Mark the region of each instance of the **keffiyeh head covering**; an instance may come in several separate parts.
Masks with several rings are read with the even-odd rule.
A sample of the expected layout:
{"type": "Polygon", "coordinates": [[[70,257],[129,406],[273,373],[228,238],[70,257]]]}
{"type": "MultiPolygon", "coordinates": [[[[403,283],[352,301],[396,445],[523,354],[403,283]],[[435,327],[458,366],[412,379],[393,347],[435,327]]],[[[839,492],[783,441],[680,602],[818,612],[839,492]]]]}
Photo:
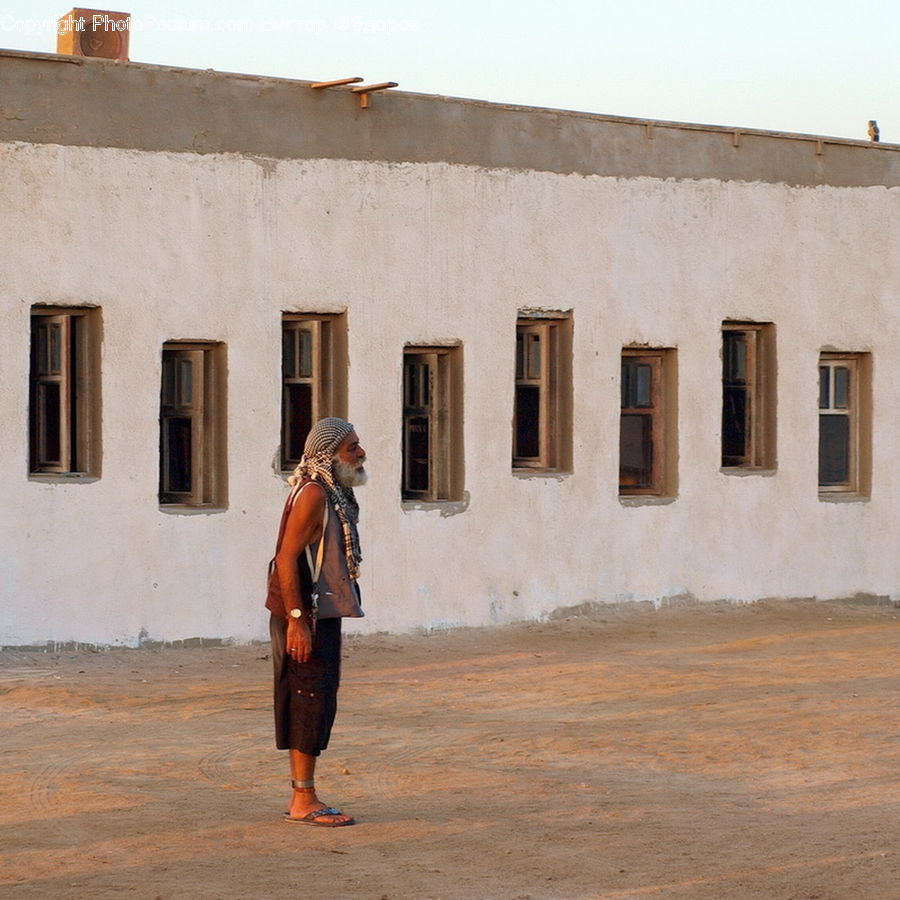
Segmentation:
{"type": "Polygon", "coordinates": [[[358,579],[360,562],[362,558],[356,531],[350,526],[358,521],[359,509],[353,489],[345,486],[336,480],[333,468],[334,457],[338,447],[349,434],[354,431],[354,425],[340,418],[328,417],[318,421],[309,432],[305,443],[303,456],[288,481],[292,486],[307,478],[317,481],[324,487],[329,501],[337,513],[343,531],[345,552],[349,575],[354,580],[358,579]]]}

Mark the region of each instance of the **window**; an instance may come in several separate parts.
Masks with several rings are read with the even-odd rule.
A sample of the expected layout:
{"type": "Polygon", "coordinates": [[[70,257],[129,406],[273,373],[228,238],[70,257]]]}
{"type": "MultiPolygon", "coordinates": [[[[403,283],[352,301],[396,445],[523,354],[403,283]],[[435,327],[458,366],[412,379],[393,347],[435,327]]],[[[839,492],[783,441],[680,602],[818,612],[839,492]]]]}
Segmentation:
{"type": "Polygon", "coordinates": [[[31,312],[31,352],[29,421],[30,439],[29,470],[31,474],[99,476],[100,472],[100,309],[40,307],[34,306],[31,312]]]}
{"type": "Polygon", "coordinates": [[[821,356],[819,364],[819,434],[818,479],[820,495],[865,495],[869,493],[870,441],[870,406],[868,386],[870,378],[870,359],[868,354],[849,354],[827,353],[821,356]]]}
{"type": "Polygon", "coordinates": [[[571,419],[572,397],[571,361],[572,349],[572,320],[569,316],[557,318],[520,318],[517,323],[516,337],[515,389],[512,463],[514,468],[526,469],[571,470],[571,419]]]}
{"type": "Polygon", "coordinates": [[[413,347],[404,348],[403,371],[403,447],[402,496],[404,500],[437,501],[463,499],[462,384],[462,350],[461,346],[413,347]]]}
{"type": "Polygon", "coordinates": [[[637,350],[625,349],[622,354],[621,369],[620,462],[620,495],[673,495],[675,487],[675,405],[674,350],[637,350]]]}
{"type": "Polygon", "coordinates": [[[750,323],[724,322],[722,328],[722,384],[723,388],[721,465],[725,468],[758,469],[773,469],[775,465],[775,340],[774,326],[770,323],[750,323]]]}
{"type": "Polygon", "coordinates": [[[326,416],[347,417],[346,348],[346,319],[344,315],[313,315],[285,314],[282,323],[282,396],[281,467],[283,471],[291,470],[299,463],[307,434],[315,422],[326,416]]]}
{"type": "Polygon", "coordinates": [[[209,506],[222,508],[226,505],[225,398],[225,346],[219,343],[169,342],[163,346],[160,417],[160,469],[159,500],[162,505],[209,506]]]}

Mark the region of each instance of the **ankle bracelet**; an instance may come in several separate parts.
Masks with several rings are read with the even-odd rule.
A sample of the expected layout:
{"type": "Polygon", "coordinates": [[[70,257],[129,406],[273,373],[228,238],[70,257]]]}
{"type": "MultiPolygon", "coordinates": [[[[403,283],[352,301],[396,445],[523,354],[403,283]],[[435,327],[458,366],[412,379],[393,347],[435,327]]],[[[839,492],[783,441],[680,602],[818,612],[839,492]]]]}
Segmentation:
{"type": "Polygon", "coordinates": [[[315,787],[315,784],[314,780],[292,780],[291,784],[294,790],[305,791],[314,791],[315,787]]]}

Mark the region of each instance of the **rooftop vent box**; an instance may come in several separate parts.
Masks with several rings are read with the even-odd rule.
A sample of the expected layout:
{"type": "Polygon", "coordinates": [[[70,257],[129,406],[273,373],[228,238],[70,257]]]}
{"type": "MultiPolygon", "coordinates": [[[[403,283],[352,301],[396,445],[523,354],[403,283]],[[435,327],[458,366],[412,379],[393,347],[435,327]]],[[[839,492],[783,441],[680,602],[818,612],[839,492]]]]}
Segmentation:
{"type": "Polygon", "coordinates": [[[75,8],[58,20],[57,37],[57,53],[76,56],[95,57],[128,61],[130,14],[126,13],[91,9],[75,8]]]}

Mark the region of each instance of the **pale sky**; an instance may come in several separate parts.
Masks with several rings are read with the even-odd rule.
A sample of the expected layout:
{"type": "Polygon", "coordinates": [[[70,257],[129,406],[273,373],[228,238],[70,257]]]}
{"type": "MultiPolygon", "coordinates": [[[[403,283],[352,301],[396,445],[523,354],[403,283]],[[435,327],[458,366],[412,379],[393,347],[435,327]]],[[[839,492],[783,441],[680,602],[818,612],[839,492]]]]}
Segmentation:
{"type": "MultiPolygon", "coordinates": [[[[884,142],[900,142],[900,4],[885,0],[517,0],[451,0],[441,3],[406,0],[330,2],[167,0],[125,2],[112,8],[132,14],[131,57],[133,61],[312,80],[358,75],[369,81],[398,81],[402,90],[599,113],[866,139],[867,119],[878,119],[884,142]]],[[[71,6],[4,0],[0,3],[0,48],[55,52],[54,24],[71,6]]]]}

